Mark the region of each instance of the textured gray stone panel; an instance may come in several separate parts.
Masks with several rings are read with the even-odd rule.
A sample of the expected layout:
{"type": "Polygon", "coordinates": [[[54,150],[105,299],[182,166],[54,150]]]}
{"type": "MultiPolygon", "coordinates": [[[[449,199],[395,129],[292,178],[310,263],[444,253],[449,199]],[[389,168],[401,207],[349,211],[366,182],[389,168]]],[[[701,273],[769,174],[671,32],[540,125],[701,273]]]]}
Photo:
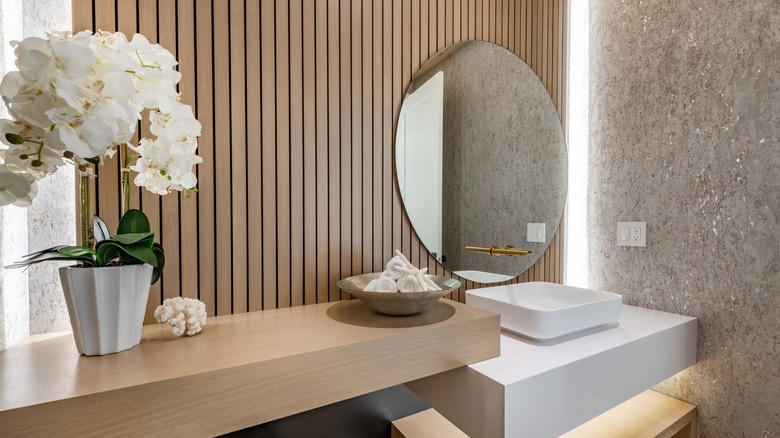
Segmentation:
{"type": "Polygon", "coordinates": [[[768,0],[740,2],[719,0],[590,2],[590,138],[588,217],[591,287],[623,294],[629,304],[699,317],[699,364],[656,387],[661,391],[699,406],[699,437],[757,437],[780,436],[780,237],[778,231],[780,204],[780,1],[768,0]],[[617,221],[647,221],[647,248],[616,247],[615,228],[617,221]]]}

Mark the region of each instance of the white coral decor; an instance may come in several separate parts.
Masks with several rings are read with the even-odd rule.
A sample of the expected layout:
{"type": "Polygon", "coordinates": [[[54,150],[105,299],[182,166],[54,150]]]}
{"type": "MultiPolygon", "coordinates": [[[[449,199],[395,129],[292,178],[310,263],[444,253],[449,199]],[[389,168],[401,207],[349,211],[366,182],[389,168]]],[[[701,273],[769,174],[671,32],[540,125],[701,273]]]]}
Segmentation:
{"type": "Polygon", "coordinates": [[[177,61],[169,51],[137,34],[130,41],[121,33],[83,31],[74,35],[66,32],[48,34],[46,38],[29,37],[20,42],[12,42],[19,70],[7,73],[0,84],[0,94],[12,118],[0,121],[0,205],[27,206],[35,195],[32,184],[67,163],[75,165],[83,172],[88,172],[88,163],[100,163],[115,154],[118,145],[127,145],[137,153],[135,163],[126,163],[138,173],[134,182],[157,194],[193,189],[198,181],[192,167],[203,160],[195,154],[202,125],[194,117],[191,107],[182,103],[176,87],[182,76],[176,69],[177,61]],[[130,145],[139,119],[148,108],[154,139],[140,138],[138,145],[130,145]]]}
{"type": "Polygon", "coordinates": [[[173,327],[172,333],[177,336],[187,335],[192,336],[202,331],[202,326],[206,324],[207,315],[204,303],[196,299],[179,297],[172,298],[165,299],[161,305],[157,307],[154,313],[156,320],[162,323],[167,323],[173,327]]]}

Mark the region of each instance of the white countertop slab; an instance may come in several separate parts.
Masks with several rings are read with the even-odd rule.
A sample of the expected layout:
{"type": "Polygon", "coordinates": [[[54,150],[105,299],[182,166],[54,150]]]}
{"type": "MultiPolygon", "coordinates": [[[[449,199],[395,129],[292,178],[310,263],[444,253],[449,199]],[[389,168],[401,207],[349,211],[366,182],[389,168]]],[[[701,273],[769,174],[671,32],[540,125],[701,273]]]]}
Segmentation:
{"type": "Polygon", "coordinates": [[[470,436],[488,437],[493,436],[557,436],[608,410],[648,388],[696,363],[696,318],[624,305],[620,319],[615,323],[545,342],[534,341],[502,331],[500,357],[406,384],[411,389],[470,436]]]}

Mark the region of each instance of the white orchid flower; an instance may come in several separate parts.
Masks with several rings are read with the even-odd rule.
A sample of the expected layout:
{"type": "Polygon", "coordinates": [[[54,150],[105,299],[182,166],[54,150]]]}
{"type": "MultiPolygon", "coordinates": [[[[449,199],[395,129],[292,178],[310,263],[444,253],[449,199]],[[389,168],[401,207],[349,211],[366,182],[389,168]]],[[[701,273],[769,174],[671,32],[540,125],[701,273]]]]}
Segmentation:
{"type": "Polygon", "coordinates": [[[118,130],[115,120],[107,120],[97,117],[68,114],[64,112],[56,113],[52,112],[49,116],[61,123],[51,132],[58,132],[59,140],[74,154],[79,157],[86,158],[98,157],[102,159],[114,143],[114,139],[118,130]]]}
{"type": "Polygon", "coordinates": [[[11,205],[16,205],[21,207],[25,207],[31,205],[32,199],[34,182],[23,175],[23,174],[10,171],[6,165],[0,165],[0,206],[11,205]]]}
{"type": "Polygon", "coordinates": [[[15,41],[11,43],[15,48],[14,53],[18,60],[19,70],[23,78],[28,81],[33,81],[53,67],[53,53],[48,41],[45,39],[37,37],[29,37],[20,42],[15,41]]]}
{"type": "Polygon", "coordinates": [[[70,40],[53,43],[52,48],[57,62],[64,70],[67,75],[73,78],[83,77],[89,74],[95,61],[95,54],[91,48],[86,45],[70,40]]]}
{"type": "Polygon", "coordinates": [[[81,113],[85,112],[96,103],[100,96],[93,90],[79,83],[64,77],[59,77],[54,79],[55,91],[56,96],[62,99],[67,106],[81,113]]]}
{"type": "Polygon", "coordinates": [[[56,102],[55,97],[48,92],[34,86],[23,78],[19,72],[11,72],[5,76],[0,84],[0,93],[7,105],[9,112],[13,118],[41,128],[47,128],[51,125],[51,121],[46,117],[45,112],[56,106],[56,102]]]}
{"type": "Polygon", "coordinates": [[[146,37],[140,34],[135,34],[126,49],[136,52],[144,65],[153,65],[157,66],[161,69],[165,69],[169,70],[179,64],[175,58],[169,51],[158,44],[151,44],[146,37]]]}
{"type": "Polygon", "coordinates": [[[46,133],[39,128],[12,121],[4,118],[0,123],[0,141],[9,147],[5,154],[5,162],[11,170],[28,172],[38,179],[55,172],[58,167],[65,164],[62,155],[64,148],[57,148],[61,145],[56,143],[49,144],[46,140],[46,133]],[[29,140],[18,144],[10,142],[5,134],[13,134],[20,138],[29,140]]]}
{"type": "Polygon", "coordinates": [[[192,171],[182,175],[172,176],[170,183],[169,190],[175,190],[179,191],[188,190],[194,188],[197,183],[197,179],[196,175],[192,171]]]}
{"type": "Polygon", "coordinates": [[[53,53],[51,49],[49,41],[46,39],[38,37],[28,37],[21,41],[11,41],[11,44],[14,48],[14,54],[17,58],[24,52],[32,50],[37,50],[51,56],[53,53]]]}
{"type": "Polygon", "coordinates": [[[138,146],[128,145],[141,156],[131,167],[139,172],[135,183],[155,193],[164,194],[172,190],[193,189],[198,182],[192,167],[203,160],[196,155],[197,138],[201,133],[201,125],[195,118],[191,107],[182,104],[176,87],[182,76],[175,68],[178,62],[169,51],[157,44],[151,44],[143,35],[135,35],[130,42],[121,32],[83,32],[72,35],[68,32],[48,33],[46,39],[34,37],[13,43],[19,71],[8,73],[0,83],[0,93],[13,119],[0,121],[0,140],[8,149],[2,151],[6,184],[5,201],[22,204],[32,199],[36,189],[35,181],[68,162],[78,164],[82,172],[90,172],[91,168],[83,168],[84,160],[95,158],[102,160],[113,155],[118,144],[127,144],[132,139],[143,110],[150,109],[151,132],[156,139],[142,139],[138,146]],[[30,184],[29,194],[22,197],[24,185],[20,176],[30,184]],[[13,134],[11,141],[5,138],[5,134],[13,134]]]}
{"type": "Polygon", "coordinates": [[[161,173],[152,162],[142,157],[130,168],[138,173],[134,181],[136,185],[144,187],[149,191],[156,194],[163,195],[167,194],[170,181],[167,176],[161,174],[161,173]]]}
{"type": "Polygon", "coordinates": [[[15,145],[7,140],[6,134],[13,134],[36,141],[40,141],[45,136],[45,130],[29,125],[20,122],[7,119],[0,119],[0,141],[10,147],[14,147],[15,145]]]}
{"type": "MultiPolygon", "coordinates": [[[[202,158],[189,151],[190,145],[182,142],[178,142],[171,145],[170,152],[170,158],[167,164],[166,168],[171,176],[178,176],[185,175],[190,172],[193,166],[202,162],[202,158]]],[[[185,186],[191,188],[195,186],[185,186]]]]}

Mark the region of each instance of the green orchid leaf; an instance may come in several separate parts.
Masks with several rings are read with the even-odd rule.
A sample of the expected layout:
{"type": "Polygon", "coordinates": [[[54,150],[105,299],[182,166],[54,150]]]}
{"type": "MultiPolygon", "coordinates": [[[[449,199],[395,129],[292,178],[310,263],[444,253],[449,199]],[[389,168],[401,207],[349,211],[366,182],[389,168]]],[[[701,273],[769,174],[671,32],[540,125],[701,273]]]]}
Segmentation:
{"type": "Polygon", "coordinates": [[[70,257],[96,256],[97,254],[94,250],[87,248],[79,246],[66,246],[58,249],[57,252],[65,256],[70,257]]]}
{"type": "Polygon", "coordinates": [[[120,251],[119,254],[120,261],[121,263],[126,265],[139,264],[143,264],[144,262],[130,255],[126,252],[124,251],[120,251]]]}
{"type": "Polygon", "coordinates": [[[93,232],[96,242],[99,242],[105,240],[110,239],[110,233],[106,224],[101,218],[97,216],[93,216],[93,226],[94,230],[93,232]]]}
{"type": "Polygon", "coordinates": [[[153,266],[157,266],[157,259],[152,250],[143,242],[129,245],[123,244],[113,239],[101,242],[98,248],[98,253],[101,265],[104,265],[118,256],[124,264],[136,264],[147,263],[153,266]]]}
{"type": "Polygon", "coordinates": [[[145,263],[149,264],[154,267],[157,267],[158,263],[157,257],[151,248],[136,244],[137,245],[124,246],[120,248],[129,255],[145,263]]]}
{"type": "Polygon", "coordinates": [[[68,245],[60,245],[48,248],[22,256],[25,258],[30,258],[44,253],[51,252],[55,252],[62,248],[64,248],[68,245]]]}
{"type": "Polygon", "coordinates": [[[134,233],[118,234],[112,237],[111,241],[118,242],[125,245],[129,245],[137,243],[144,243],[147,248],[151,248],[153,241],[154,233],[148,232],[143,233],[134,233]]]}
{"type": "Polygon", "coordinates": [[[151,283],[152,285],[158,281],[162,274],[163,269],[165,265],[165,259],[164,252],[162,247],[159,243],[155,243],[152,249],[157,259],[157,266],[154,267],[151,283]]]}
{"type": "Polygon", "coordinates": [[[82,247],[61,245],[46,249],[26,255],[24,260],[18,262],[8,266],[8,268],[17,268],[27,266],[45,261],[60,260],[70,260],[91,265],[95,264],[93,257],[94,253],[93,251],[82,247]]]}
{"type": "Polygon", "coordinates": [[[151,230],[150,222],[145,214],[139,210],[131,209],[124,214],[120,220],[117,230],[117,235],[141,233],[149,233],[151,230]]]}
{"type": "Polygon", "coordinates": [[[84,160],[92,164],[96,164],[100,163],[100,157],[98,156],[94,156],[96,157],[86,158],[84,160]]]}
{"type": "Polygon", "coordinates": [[[4,267],[7,269],[12,269],[26,267],[38,263],[46,261],[67,261],[80,262],[87,265],[95,266],[95,260],[91,257],[88,256],[80,257],[65,256],[57,252],[48,252],[36,256],[4,267]]]}
{"type": "Polygon", "coordinates": [[[119,245],[110,240],[101,241],[105,243],[97,247],[97,255],[98,253],[97,262],[97,266],[105,266],[112,260],[120,256],[120,252],[119,245]]]}

